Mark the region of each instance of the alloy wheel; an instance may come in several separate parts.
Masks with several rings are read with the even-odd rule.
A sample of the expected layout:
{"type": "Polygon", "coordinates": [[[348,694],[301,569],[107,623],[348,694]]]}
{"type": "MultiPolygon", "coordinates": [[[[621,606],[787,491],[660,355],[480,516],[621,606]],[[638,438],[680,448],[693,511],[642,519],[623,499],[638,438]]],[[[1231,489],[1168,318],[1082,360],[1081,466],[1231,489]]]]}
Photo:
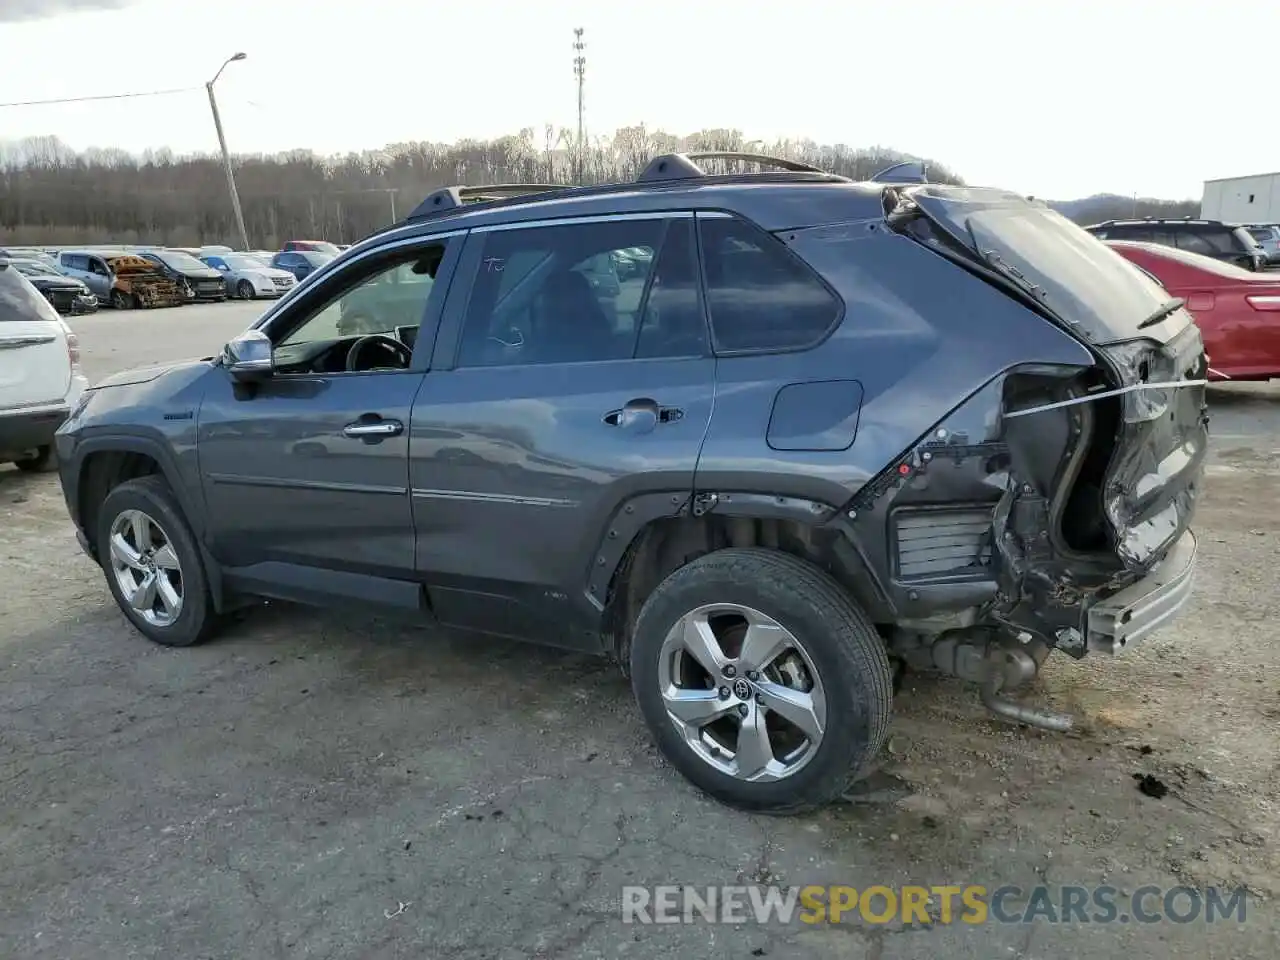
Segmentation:
{"type": "Polygon", "coordinates": [[[109,551],[112,572],[125,602],[149,624],[160,627],[172,626],[182,612],[184,586],[180,562],[168,535],[156,520],[140,510],[126,510],[117,515],[110,528],[109,551]]]}
{"type": "Polygon", "coordinates": [[[777,781],[793,775],[811,760],[821,742],[826,723],[826,698],[821,679],[812,659],[798,638],[769,616],[741,604],[723,603],[700,606],[680,619],[663,640],[657,678],[668,716],[691,750],[707,764],[728,775],[751,782],[777,781]]]}

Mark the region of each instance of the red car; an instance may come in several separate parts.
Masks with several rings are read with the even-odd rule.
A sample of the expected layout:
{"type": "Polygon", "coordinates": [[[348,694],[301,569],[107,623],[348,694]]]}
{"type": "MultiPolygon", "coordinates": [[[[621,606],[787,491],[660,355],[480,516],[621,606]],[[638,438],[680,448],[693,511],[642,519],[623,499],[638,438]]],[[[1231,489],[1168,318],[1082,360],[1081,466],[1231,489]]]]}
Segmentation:
{"type": "Polygon", "coordinates": [[[1250,271],[1194,253],[1151,243],[1127,241],[1105,241],[1111,248],[1155,278],[1172,296],[1184,299],[1202,334],[1210,364],[1210,378],[1220,380],[1265,380],[1280,376],[1280,274],[1250,271]]]}
{"type": "Polygon", "coordinates": [[[335,257],[341,252],[337,246],[331,242],[314,240],[289,240],[283,246],[282,251],[287,252],[301,251],[325,253],[335,257]]]}

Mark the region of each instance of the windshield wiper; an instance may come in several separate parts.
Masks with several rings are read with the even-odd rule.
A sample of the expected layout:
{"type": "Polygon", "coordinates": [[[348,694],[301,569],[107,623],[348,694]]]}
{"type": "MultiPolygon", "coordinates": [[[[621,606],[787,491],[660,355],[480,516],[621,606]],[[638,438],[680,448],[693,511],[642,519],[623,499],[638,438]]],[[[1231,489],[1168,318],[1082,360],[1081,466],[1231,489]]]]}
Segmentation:
{"type": "Polygon", "coordinates": [[[1176,311],[1184,306],[1186,301],[1182,298],[1173,298],[1166,302],[1141,322],[1137,325],[1137,329],[1141,330],[1160,322],[1176,311]]]}

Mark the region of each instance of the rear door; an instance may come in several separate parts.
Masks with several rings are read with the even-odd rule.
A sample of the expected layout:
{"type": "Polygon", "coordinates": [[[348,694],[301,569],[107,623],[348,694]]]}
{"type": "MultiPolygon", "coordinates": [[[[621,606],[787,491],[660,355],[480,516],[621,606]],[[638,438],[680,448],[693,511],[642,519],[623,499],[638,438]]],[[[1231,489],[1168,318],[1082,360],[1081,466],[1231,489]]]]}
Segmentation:
{"type": "Polygon", "coordinates": [[[61,401],[66,394],[72,373],[64,325],[50,304],[17,269],[0,266],[0,410],[36,406],[61,401]]]}
{"type": "Polygon", "coordinates": [[[589,579],[612,517],[642,494],[674,515],[689,497],[712,406],[714,375],[698,287],[691,214],[668,213],[473,229],[452,289],[432,368],[414,405],[409,462],[419,570],[429,585],[434,611],[443,622],[490,632],[599,651],[598,612],[609,586],[589,579]],[[637,246],[650,258],[644,270],[620,282],[594,285],[589,270],[595,258],[637,246]]]}

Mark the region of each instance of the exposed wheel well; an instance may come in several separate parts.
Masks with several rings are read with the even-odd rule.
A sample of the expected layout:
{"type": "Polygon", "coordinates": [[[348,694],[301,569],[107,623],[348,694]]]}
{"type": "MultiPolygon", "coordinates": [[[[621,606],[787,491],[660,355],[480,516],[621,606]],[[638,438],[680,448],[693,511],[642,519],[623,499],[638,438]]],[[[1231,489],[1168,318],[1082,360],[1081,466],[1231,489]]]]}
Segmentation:
{"type": "Polygon", "coordinates": [[[94,541],[98,525],[98,514],[102,503],[110,491],[122,483],[135,478],[162,473],[161,469],[156,460],[145,454],[128,451],[100,451],[88,455],[81,469],[77,499],[82,528],[90,543],[96,548],[94,541]]]}
{"type": "Polygon", "coordinates": [[[825,570],[841,583],[872,618],[884,608],[880,592],[853,550],[845,549],[840,532],[793,520],[708,515],[657,519],[646,526],[632,540],[609,585],[603,618],[607,647],[625,668],[628,661],[631,629],[646,599],[666,577],[680,567],[708,553],[731,547],[760,547],[774,549],[804,559],[825,570]]]}

